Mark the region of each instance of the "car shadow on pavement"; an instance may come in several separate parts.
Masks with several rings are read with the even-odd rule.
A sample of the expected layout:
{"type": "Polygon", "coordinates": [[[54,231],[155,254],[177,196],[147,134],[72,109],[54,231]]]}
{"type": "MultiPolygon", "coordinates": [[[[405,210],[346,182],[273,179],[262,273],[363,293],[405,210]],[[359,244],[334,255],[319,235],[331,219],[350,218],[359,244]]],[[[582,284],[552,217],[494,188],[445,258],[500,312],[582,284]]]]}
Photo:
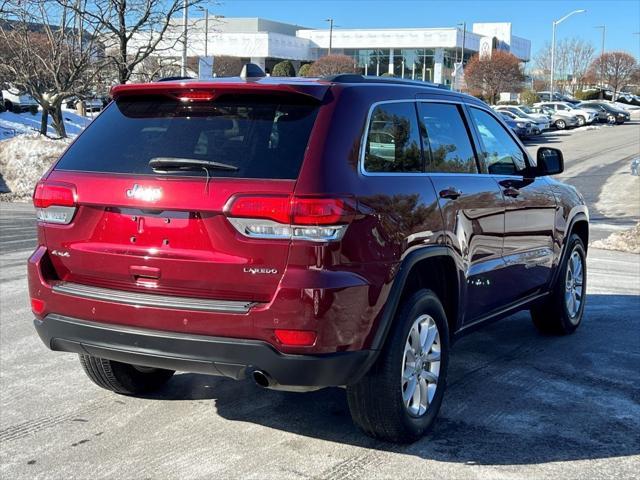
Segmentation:
{"type": "Polygon", "coordinates": [[[351,422],[344,389],[332,388],[303,394],[264,390],[247,381],[242,382],[195,374],[177,374],[162,391],[149,398],[165,400],[211,399],[216,413],[227,420],[250,423],[300,435],[372,449],[406,454],[439,461],[472,464],[513,465],[639,455],[640,407],[640,329],[640,296],[622,295],[589,295],[584,325],[573,335],[562,337],[543,336],[535,330],[527,313],[520,313],[463,338],[453,348],[448,379],[448,387],[439,417],[430,433],[423,439],[411,445],[396,445],[378,441],[365,436],[351,422]]]}
{"type": "Polygon", "coordinates": [[[523,144],[526,146],[532,146],[549,144],[560,143],[562,142],[562,137],[566,135],[559,135],[556,133],[550,132],[543,135],[539,135],[522,139],[523,144]]]}

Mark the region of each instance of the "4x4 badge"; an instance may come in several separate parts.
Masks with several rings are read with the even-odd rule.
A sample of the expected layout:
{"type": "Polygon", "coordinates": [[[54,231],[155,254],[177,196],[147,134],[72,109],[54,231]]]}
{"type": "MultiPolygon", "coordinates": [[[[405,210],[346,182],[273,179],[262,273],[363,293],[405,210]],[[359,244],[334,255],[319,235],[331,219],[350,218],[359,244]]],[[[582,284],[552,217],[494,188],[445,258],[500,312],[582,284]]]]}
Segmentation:
{"type": "Polygon", "coordinates": [[[134,186],[130,189],[126,190],[126,196],[129,198],[133,198],[146,201],[156,201],[162,197],[162,189],[153,187],[143,187],[138,184],[134,184],[134,186]]]}

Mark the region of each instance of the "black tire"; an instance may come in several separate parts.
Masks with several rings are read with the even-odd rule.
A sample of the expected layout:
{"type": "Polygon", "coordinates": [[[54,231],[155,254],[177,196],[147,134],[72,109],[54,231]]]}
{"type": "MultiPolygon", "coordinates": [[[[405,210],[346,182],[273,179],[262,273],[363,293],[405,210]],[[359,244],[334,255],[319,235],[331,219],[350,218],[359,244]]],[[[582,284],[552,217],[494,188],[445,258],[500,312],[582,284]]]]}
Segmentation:
{"type": "Polygon", "coordinates": [[[566,122],[563,120],[557,120],[555,123],[556,128],[560,130],[564,130],[566,127],[566,122]]]}
{"type": "Polygon", "coordinates": [[[398,443],[411,443],[421,438],[432,426],[440,408],[446,386],[446,377],[449,355],[449,334],[446,316],[441,303],[436,295],[430,290],[420,290],[409,297],[400,308],[395,318],[384,347],[375,363],[370,370],[358,383],[347,386],[347,396],[349,408],[354,422],[367,434],[375,438],[398,443]],[[418,416],[411,416],[404,404],[402,383],[405,346],[412,326],[419,317],[426,314],[433,319],[438,330],[440,351],[440,366],[437,378],[435,393],[425,412],[418,416]]]}
{"type": "Polygon", "coordinates": [[[164,385],[173,375],[175,371],[154,368],[138,367],[128,364],[86,355],[79,355],[81,364],[87,376],[97,385],[103,388],[120,394],[129,395],[133,395],[155,391],[164,385]]]}
{"type": "Polygon", "coordinates": [[[565,335],[573,333],[580,325],[582,321],[586,299],[587,274],[586,259],[586,253],[583,242],[578,235],[572,233],[567,244],[567,253],[564,259],[557,279],[549,297],[543,302],[531,308],[531,314],[534,325],[542,333],[546,334],[565,335]],[[574,252],[579,255],[583,274],[582,287],[582,293],[579,307],[574,316],[570,314],[565,297],[567,282],[567,271],[574,252]]]}

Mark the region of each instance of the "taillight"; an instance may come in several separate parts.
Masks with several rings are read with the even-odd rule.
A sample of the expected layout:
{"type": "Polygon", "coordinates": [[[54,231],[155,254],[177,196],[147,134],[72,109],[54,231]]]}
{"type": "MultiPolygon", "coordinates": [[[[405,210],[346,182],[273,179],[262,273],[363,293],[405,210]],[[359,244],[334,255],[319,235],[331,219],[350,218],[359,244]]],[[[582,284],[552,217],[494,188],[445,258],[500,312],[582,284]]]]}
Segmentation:
{"type": "Polygon", "coordinates": [[[341,240],[349,224],[355,216],[354,202],[350,199],[327,197],[302,197],[278,195],[266,196],[239,196],[232,198],[224,210],[231,223],[239,232],[247,237],[269,239],[289,239],[322,242],[341,240]]]}
{"type": "Polygon", "coordinates": [[[37,219],[42,222],[61,224],[69,224],[74,216],[76,209],[76,190],[74,185],[60,182],[54,182],[40,181],[36,186],[33,196],[33,203],[36,208],[37,219]]]}

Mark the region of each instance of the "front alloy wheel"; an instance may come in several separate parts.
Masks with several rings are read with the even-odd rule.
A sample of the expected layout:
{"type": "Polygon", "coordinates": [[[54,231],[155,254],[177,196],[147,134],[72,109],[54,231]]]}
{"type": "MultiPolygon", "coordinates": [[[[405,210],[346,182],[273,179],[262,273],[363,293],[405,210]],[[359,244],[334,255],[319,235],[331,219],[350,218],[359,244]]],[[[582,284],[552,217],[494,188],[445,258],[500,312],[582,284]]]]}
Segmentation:
{"type": "Polygon", "coordinates": [[[582,116],[578,116],[577,118],[578,122],[578,126],[584,126],[586,122],[585,118],[582,116]]]}
{"type": "Polygon", "coordinates": [[[570,321],[573,323],[577,320],[577,316],[581,306],[583,298],[584,275],[583,260],[579,251],[574,250],[570,257],[566,271],[565,286],[565,302],[570,321]]]}
{"type": "Polygon", "coordinates": [[[562,130],[566,128],[566,124],[564,120],[557,120],[555,124],[557,129],[562,130]]]}

